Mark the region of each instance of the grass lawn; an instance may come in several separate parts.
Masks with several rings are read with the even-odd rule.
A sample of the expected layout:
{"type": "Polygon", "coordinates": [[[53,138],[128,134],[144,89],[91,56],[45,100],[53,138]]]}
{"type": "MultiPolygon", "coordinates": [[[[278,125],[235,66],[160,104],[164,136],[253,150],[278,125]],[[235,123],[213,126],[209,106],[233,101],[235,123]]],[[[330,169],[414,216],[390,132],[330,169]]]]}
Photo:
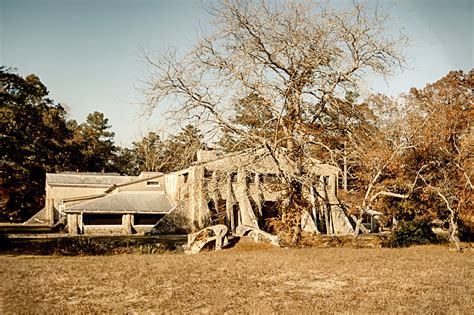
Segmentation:
{"type": "Polygon", "coordinates": [[[442,246],[428,246],[399,249],[310,248],[298,249],[270,248],[266,245],[253,245],[248,241],[243,241],[234,248],[217,252],[205,252],[191,256],[180,254],[94,256],[82,257],[0,255],[0,313],[68,313],[72,312],[155,313],[203,312],[218,313],[228,312],[265,313],[339,312],[343,311],[360,313],[373,312],[457,312],[474,313],[473,299],[474,295],[474,252],[455,253],[442,246]]]}

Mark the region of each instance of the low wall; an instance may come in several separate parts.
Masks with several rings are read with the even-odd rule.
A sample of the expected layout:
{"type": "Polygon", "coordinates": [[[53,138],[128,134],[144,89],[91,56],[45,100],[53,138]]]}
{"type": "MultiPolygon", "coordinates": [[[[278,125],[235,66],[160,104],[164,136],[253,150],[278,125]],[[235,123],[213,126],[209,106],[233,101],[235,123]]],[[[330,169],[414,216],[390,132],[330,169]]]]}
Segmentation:
{"type": "Polygon", "coordinates": [[[17,224],[3,223],[5,224],[0,224],[0,235],[5,234],[23,234],[27,233],[31,234],[44,233],[51,233],[51,226],[47,225],[23,224],[17,224]]]}

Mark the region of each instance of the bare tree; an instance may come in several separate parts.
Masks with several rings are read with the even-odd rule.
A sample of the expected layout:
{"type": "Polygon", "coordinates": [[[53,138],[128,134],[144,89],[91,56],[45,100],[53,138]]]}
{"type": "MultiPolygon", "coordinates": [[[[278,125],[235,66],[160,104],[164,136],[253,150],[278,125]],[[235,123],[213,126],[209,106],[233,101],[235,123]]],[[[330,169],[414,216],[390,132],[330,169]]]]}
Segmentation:
{"type": "MultiPolygon", "coordinates": [[[[149,88],[145,91],[147,98],[144,108],[151,112],[160,104],[170,99],[174,105],[169,111],[174,118],[207,125],[216,130],[226,130],[238,135],[238,141],[244,141],[255,147],[264,147],[278,164],[278,152],[282,150],[299,168],[290,172],[281,168],[282,176],[292,192],[300,191],[295,185],[311,185],[311,179],[307,182],[303,175],[305,167],[314,162],[314,147],[331,150],[319,137],[321,128],[326,128],[325,120],[329,113],[341,113],[339,100],[350,93],[357,92],[367,75],[373,73],[384,76],[391,74],[404,65],[404,57],[400,49],[406,44],[407,38],[402,34],[395,35],[388,27],[389,17],[383,14],[376,8],[371,9],[355,2],[351,8],[339,10],[314,2],[284,1],[235,1],[229,0],[207,10],[215,17],[216,32],[202,37],[193,50],[183,56],[171,51],[155,59],[147,55],[151,73],[149,88]],[[265,112],[265,115],[256,115],[260,129],[273,132],[249,132],[248,128],[235,122],[235,104],[251,95],[257,96],[259,101],[246,107],[248,111],[265,112]]],[[[295,204],[294,210],[306,203],[301,197],[290,198],[295,204]]],[[[295,210],[295,218],[300,217],[299,210],[295,210]]]]}
{"type": "Polygon", "coordinates": [[[161,171],[163,167],[167,160],[164,153],[164,144],[159,135],[155,132],[150,131],[146,136],[142,136],[141,139],[133,143],[133,150],[136,160],[140,170],[143,171],[156,172],[161,171]]]}
{"type": "Polygon", "coordinates": [[[132,148],[137,165],[141,171],[162,172],[167,172],[174,171],[188,167],[191,163],[195,161],[197,151],[206,148],[202,141],[202,136],[199,129],[189,125],[179,130],[181,131],[162,140],[159,134],[155,132],[150,132],[134,143],[132,148]]]}

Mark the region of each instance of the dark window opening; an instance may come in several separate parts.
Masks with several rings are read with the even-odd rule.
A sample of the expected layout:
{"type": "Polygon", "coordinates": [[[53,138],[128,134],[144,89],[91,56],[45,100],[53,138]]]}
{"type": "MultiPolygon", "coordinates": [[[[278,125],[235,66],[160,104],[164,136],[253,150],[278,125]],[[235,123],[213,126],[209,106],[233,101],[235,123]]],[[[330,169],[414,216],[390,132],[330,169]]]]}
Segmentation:
{"type": "Polygon", "coordinates": [[[188,179],[188,175],[190,174],[187,173],[185,173],[181,176],[183,176],[183,183],[187,183],[188,179]]]}
{"type": "Polygon", "coordinates": [[[237,173],[232,173],[231,176],[231,182],[232,182],[236,183],[237,181],[237,177],[238,179],[237,173]]]}
{"type": "Polygon", "coordinates": [[[122,225],[122,214],[83,214],[83,224],[86,225],[122,225]]]}
{"type": "Polygon", "coordinates": [[[213,172],[205,168],[204,171],[204,178],[207,179],[212,179],[213,173],[213,172]]]}
{"type": "Polygon", "coordinates": [[[208,208],[211,212],[211,214],[213,214],[217,213],[217,210],[214,204],[214,201],[212,200],[211,199],[208,203],[208,208]]]}
{"type": "Polygon", "coordinates": [[[278,175],[274,174],[266,174],[264,177],[264,181],[265,183],[274,184],[280,183],[280,179],[279,179],[278,175]]]}
{"type": "Polygon", "coordinates": [[[211,220],[213,224],[226,224],[226,201],[221,199],[220,198],[217,202],[217,209],[215,204],[216,203],[212,200],[209,201],[207,205],[211,213],[211,220]]]}
{"type": "Polygon", "coordinates": [[[246,175],[246,179],[247,183],[255,183],[255,179],[256,175],[255,173],[251,173],[246,175]]]}
{"type": "Polygon", "coordinates": [[[276,229],[278,226],[278,222],[280,218],[278,206],[278,203],[275,201],[264,201],[262,205],[262,215],[260,219],[260,223],[263,230],[270,233],[276,233],[279,231],[276,229]]]}
{"type": "Polygon", "coordinates": [[[134,225],[154,225],[163,218],[165,214],[135,214],[134,217],[134,225]]]}
{"type": "Polygon", "coordinates": [[[161,183],[158,181],[147,181],[147,186],[157,186],[157,187],[161,186],[161,183]]]}
{"type": "Polygon", "coordinates": [[[278,203],[275,201],[264,201],[262,205],[262,214],[264,217],[265,218],[273,218],[278,217],[279,213],[278,207],[278,203]]]}
{"type": "Polygon", "coordinates": [[[235,233],[236,228],[240,225],[240,210],[239,203],[235,203],[232,207],[232,212],[233,224],[232,224],[231,228],[235,233]]]}
{"type": "Polygon", "coordinates": [[[323,183],[325,186],[329,186],[330,180],[330,176],[323,176],[323,183]]]}

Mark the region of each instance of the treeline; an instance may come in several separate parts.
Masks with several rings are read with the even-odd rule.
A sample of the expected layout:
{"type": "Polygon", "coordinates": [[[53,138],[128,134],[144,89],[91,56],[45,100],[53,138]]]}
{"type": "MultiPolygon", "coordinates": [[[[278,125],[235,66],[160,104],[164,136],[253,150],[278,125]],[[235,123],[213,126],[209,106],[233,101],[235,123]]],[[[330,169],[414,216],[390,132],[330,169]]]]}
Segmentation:
{"type": "MultiPolygon", "coordinates": [[[[378,94],[362,100],[356,93],[348,93],[344,99],[332,98],[332,108],[326,107],[317,120],[300,123],[299,128],[304,128],[306,140],[303,147],[294,152],[304,164],[314,158],[337,166],[341,169],[339,198],[349,212],[360,218],[371,209],[384,212],[386,222],[396,219],[403,222],[430,222],[436,218],[453,232],[452,236],[471,240],[474,228],[473,211],[473,135],[472,87],[474,83],[474,72],[452,71],[438,81],[420,89],[413,88],[400,98],[394,99],[378,94]]],[[[80,124],[67,118],[65,109],[49,98],[47,89],[35,74],[22,78],[9,69],[1,68],[1,127],[3,199],[0,221],[22,222],[44,206],[45,173],[67,171],[92,172],[116,172],[121,174],[136,175],[143,171],[169,172],[187,167],[195,158],[196,151],[207,147],[199,129],[189,125],[176,134],[164,139],[154,132],[150,132],[127,148],[117,146],[107,118],[101,113],[95,112],[88,115],[85,122],[80,124]]],[[[225,153],[285,139],[272,111],[270,102],[254,92],[234,103],[230,128],[224,127],[217,147],[225,153]]],[[[315,180],[301,175],[295,178],[304,184],[315,180]]]]}
{"type": "Polygon", "coordinates": [[[36,75],[31,74],[24,78],[3,66],[0,70],[1,91],[0,127],[2,155],[1,173],[2,187],[2,197],[0,222],[22,222],[30,217],[44,206],[45,173],[50,172],[75,171],[80,172],[113,172],[125,175],[136,175],[143,171],[153,171],[170,172],[185,167],[194,160],[194,153],[204,146],[203,138],[198,129],[192,126],[187,126],[180,132],[166,139],[160,139],[158,134],[151,132],[140,140],[132,144],[131,148],[126,148],[116,145],[109,121],[103,114],[97,111],[89,114],[83,124],[68,118],[65,108],[48,97],[48,90],[36,75]]]}

